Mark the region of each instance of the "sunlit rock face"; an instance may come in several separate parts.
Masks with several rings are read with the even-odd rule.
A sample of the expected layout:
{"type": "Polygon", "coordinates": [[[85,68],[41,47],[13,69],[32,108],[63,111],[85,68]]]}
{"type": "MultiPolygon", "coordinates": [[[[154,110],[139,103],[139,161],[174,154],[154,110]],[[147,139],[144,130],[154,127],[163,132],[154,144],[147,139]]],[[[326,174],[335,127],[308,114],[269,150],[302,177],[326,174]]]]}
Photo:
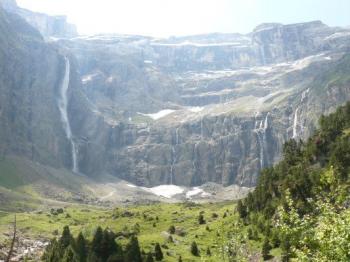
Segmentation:
{"type": "Polygon", "coordinates": [[[225,185],[235,184],[254,187],[261,168],[270,166],[281,157],[283,142],[291,138],[306,139],[317,125],[316,120],[321,114],[330,112],[350,98],[350,59],[349,55],[350,29],[332,28],[318,22],[291,25],[267,24],[257,27],[251,34],[215,34],[163,39],[139,36],[109,35],[69,37],[64,33],[58,41],[47,43],[36,30],[14,14],[5,14],[1,8],[0,35],[0,90],[0,155],[10,154],[21,155],[46,165],[75,170],[92,177],[108,174],[125,179],[137,185],[154,186],[165,184],[195,186],[208,182],[216,182],[225,185]],[[63,86],[65,105],[60,108],[63,86]],[[66,58],[70,62],[68,75],[66,58]],[[62,107],[67,117],[62,118],[62,107]],[[70,133],[65,127],[69,121],[70,133]]]}
{"type": "Polygon", "coordinates": [[[291,25],[271,24],[261,25],[248,35],[232,34],[214,34],[166,39],[156,39],[139,36],[112,35],[87,36],[57,42],[72,53],[76,59],[81,78],[80,90],[86,100],[85,106],[90,113],[79,114],[79,101],[72,106],[73,132],[77,135],[80,171],[93,176],[103,173],[111,174],[141,185],[152,186],[162,184],[197,185],[210,181],[226,185],[231,184],[254,186],[261,168],[270,166],[281,157],[283,143],[290,138],[306,139],[317,124],[316,120],[323,113],[328,113],[350,98],[348,73],[350,69],[348,53],[350,40],[350,30],[329,27],[318,21],[308,23],[291,25]]]}

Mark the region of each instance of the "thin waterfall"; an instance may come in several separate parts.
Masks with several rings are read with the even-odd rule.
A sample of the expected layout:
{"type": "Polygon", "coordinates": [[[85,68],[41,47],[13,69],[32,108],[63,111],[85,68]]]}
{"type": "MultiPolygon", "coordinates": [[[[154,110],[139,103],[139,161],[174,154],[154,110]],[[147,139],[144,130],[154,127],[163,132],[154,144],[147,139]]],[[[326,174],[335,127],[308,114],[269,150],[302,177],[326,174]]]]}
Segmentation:
{"type": "Polygon", "coordinates": [[[307,98],[307,97],[310,90],[309,88],[302,92],[301,97],[300,103],[298,107],[296,109],[294,113],[293,127],[293,131],[292,138],[295,139],[296,139],[303,133],[304,127],[300,122],[299,118],[300,110],[302,104],[307,98]]]}
{"type": "Polygon", "coordinates": [[[203,116],[201,116],[200,125],[201,139],[202,141],[203,139],[203,116]]]}
{"type": "Polygon", "coordinates": [[[298,137],[298,115],[299,109],[298,107],[295,111],[294,115],[293,128],[293,134],[292,138],[295,139],[298,137]]]}
{"type": "Polygon", "coordinates": [[[264,168],[265,164],[265,154],[266,136],[266,131],[268,128],[268,119],[269,113],[267,113],[265,119],[266,120],[260,120],[260,122],[259,124],[256,120],[255,126],[255,130],[254,131],[257,135],[257,137],[259,145],[259,151],[260,167],[261,169],[264,168]]]}
{"type": "Polygon", "coordinates": [[[177,155],[176,148],[179,143],[179,128],[176,128],[175,133],[175,146],[173,143],[172,148],[172,160],[170,174],[170,184],[173,185],[174,177],[174,166],[176,163],[177,159],[177,155]]]}
{"type": "Polygon", "coordinates": [[[66,134],[67,139],[69,140],[71,144],[72,164],[73,164],[72,171],[76,173],[78,173],[79,172],[77,160],[77,148],[72,136],[72,133],[68,115],[68,91],[70,79],[70,64],[69,59],[65,57],[65,72],[63,80],[60,91],[60,96],[58,104],[61,116],[62,123],[66,134]]]}

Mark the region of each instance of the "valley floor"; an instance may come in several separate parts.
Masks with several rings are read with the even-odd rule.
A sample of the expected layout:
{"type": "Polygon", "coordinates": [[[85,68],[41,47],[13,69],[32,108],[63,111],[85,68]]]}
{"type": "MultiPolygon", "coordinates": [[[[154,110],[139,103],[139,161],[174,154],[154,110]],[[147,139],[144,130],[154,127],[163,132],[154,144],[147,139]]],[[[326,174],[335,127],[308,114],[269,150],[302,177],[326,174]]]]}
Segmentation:
{"type": "MultiPolygon", "coordinates": [[[[240,251],[246,258],[250,257],[249,261],[260,261],[259,251],[260,243],[245,242],[236,238],[244,233],[236,215],[234,202],[226,202],[211,204],[197,204],[189,202],[175,204],[157,203],[146,205],[133,205],[111,209],[82,205],[71,205],[38,211],[17,213],[17,224],[19,243],[19,253],[28,253],[29,258],[31,250],[36,260],[45,245],[51,238],[60,236],[62,229],[65,225],[69,226],[75,237],[81,231],[87,239],[91,239],[97,227],[108,228],[117,234],[117,241],[125,246],[131,233],[137,233],[141,248],[146,252],[153,251],[156,243],[160,243],[164,254],[164,261],[177,261],[180,255],[183,261],[227,261],[227,248],[238,243],[233,241],[242,241],[240,251]],[[190,247],[193,240],[197,243],[200,250],[200,257],[193,256],[190,251],[190,247]],[[198,219],[201,213],[206,223],[200,225],[198,219]],[[170,234],[168,229],[172,226],[176,227],[174,234],[170,234]],[[209,248],[211,255],[206,255],[209,248]]],[[[0,212],[0,243],[5,243],[9,241],[15,214],[11,212],[0,212]]],[[[4,244],[2,251],[7,251],[4,244]]]]}

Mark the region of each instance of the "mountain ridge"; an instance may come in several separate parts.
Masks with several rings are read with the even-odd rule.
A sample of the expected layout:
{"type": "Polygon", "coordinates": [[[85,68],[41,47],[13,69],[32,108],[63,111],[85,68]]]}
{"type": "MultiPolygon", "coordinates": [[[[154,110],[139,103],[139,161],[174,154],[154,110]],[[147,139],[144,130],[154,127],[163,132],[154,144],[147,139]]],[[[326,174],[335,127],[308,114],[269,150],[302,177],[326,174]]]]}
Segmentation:
{"type": "MultiPolygon", "coordinates": [[[[33,93],[15,95],[28,103],[27,108],[33,110],[33,115],[47,120],[47,125],[33,125],[32,117],[26,117],[22,129],[29,133],[38,132],[33,141],[15,132],[0,137],[5,149],[2,154],[17,154],[42,163],[69,169],[73,166],[72,157],[72,143],[65,136],[59,113],[58,103],[64,72],[64,56],[70,60],[70,77],[67,92],[67,113],[72,131],[72,139],[77,148],[78,170],[91,177],[112,175],[141,186],[155,186],[174,183],[183,186],[197,186],[203,183],[212,182],[227,185],[255,186],[260,168],[271,165],[279,160],[283,142],[292,137],[307,138],[316,125],[316,120],[320,114],[330,112],[349,98],[349,85],[347,75],[348,61],[347,54],[350,44],[350,35],[347,29],[331,28],[319,22],[311,22],[259,31],[253,38],[240,40],[250,43],[248,47],[237,45],[226,45],[228,39],[212,39],[205,45],[207,35],[196,45],[181,44],[177,39],[173,44],[139,36],[122,36],[78,37],[45,42],[41,39],[41,58],[53,72],[44,76],[40,74],[36,75],[31,89],[33,93]],[[51,98],[52,104],[39,100],[43,98],[40,92],[51,98]],[[37,82],[46,82],[46,90],[41,90],[37,82]],[[46,109],[35,109],[34,105],[41,106],[46,109]],[[344,67],[338,73],[334,68],[344,67]],[[56,131],[49,131],[53,124],[56,131]]],[[[40,65],[33,56],[23,64],[40,65]]],[[[14,70],[15,74],[30,78],[29,70],[18,72],[14,70]]],[[[13,122],[3,121],[13,127],[20,122],[18,116],[13,122]]],[[[18,64],[22,58],[18,55],[8,60],[18,64]]],[[[30,82],[23,81],[22,88],[30,86],[30,82]]],[[[11,104],[4,103],[9,111],[13,110],[11,104]]],[[[6,84],[2,88],[8,92],[10,85],[6,84]]],[[[21,25],[22,30],[29,30],[29,26],[21,25]]],[[[7,17],[16,17],[13,13],[7,17]]],[[[10,115],[2,114],[9,119],[10,115]]]]}

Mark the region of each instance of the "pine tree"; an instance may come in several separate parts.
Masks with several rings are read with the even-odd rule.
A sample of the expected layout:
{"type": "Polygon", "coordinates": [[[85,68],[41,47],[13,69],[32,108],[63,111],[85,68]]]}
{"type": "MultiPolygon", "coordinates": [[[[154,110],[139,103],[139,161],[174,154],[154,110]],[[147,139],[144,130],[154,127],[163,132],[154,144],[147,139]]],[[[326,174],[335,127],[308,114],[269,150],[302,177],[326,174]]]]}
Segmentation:
{"type": "Polygon", "coordinates": [[[249,240],[253,240],[254,238],[253,231],[251,227],[249,227],[248,230],[248,238],[249,240]]]}
{"type": "Polygon", "coordinates": [[[206,255],[209,256],[211,256],[211,251],[209,247],[208,247],[206,251],[206,255]]]}
{"type": "Polygon", "coordinates": [[[237,204],[237,209],[236,207],[238,214],[239,212],[239,216],[243,219],[247,217],[247,208],[243,205],[242,200],[239,200],[237,204]]]}
{"type": "Polygon", "coordinates": [[[174,234],[175,232],[175,227],[172,225],[171,225],[168,230],[168,231],[170,234],[174,234]]]}
{"type": "Polygon", "coordinates": [[[270,257],[269,253],[271,249],[271,246],[267,238],[264,241],[262,248],[262,255],[264,260],[268,260],[270,257]]]}
{"type": "Polygon", "coordinates": [[[77,238],[76,243],[76,251],[79,257],[79,261],[82,262],[86,262],[87,260],[87,252],[88,254],[87,244],[85,239],[82,233],[80,232],[77,238]]]}
{"type": "Polygon", "coordinates": [[[125,252],[125,260],[127,261],[138,262],[142,262],[142,259],[139,244],[137,237],[133,236],[132,237],[130,240],[130,241],[126,247],[125,252]]]}
{"type": "Polygon", "coordinates": [[[70,230],[68,226],[64,226],[63,230],[62,235],[59,241],[59,245],[63,252],[69,245],[74,245],[74,240],[70,232],[70,230]]]}
{"type": "Polygon", "coordinates": [[[98,227],[94,235],[91,245],[91,253],[90,260],[92,259],[91,257],[93,257],[93,253],[97,258],[101,257],[102,252],[101,243],[102,245],[103,236],[103,232],[101,227],[98,227]]]}
{"type": "Polygon", "coordinates": [[[71,246],[68,246],[65,251],[63,257],[61,261],[64,262],[79,262],[79,258],[77,254],[75,252],[71,246]]]}
{"type": "Polygon", "coordinates": [[[161,261],[163,258],[164,257],[160,246],[159,243],[156,243],[155,248],[155,260],[157,261],[161,261]]]}
{"type": "Polygon", "coordinates": [[[46,248],[44,253],[42,257],[42,261],[47,262],[60,262],[61,259],[63,254],[61,253],[61,249],[56,239],[52,239],[54,240],[51,240],[49,245],[46,248]]]}
{"type": "Polygon", "coordinates": [[[203,214],[200,214],[198,218],[198,223],[201,225],[206,223],[205,219],[204,218],[203,214]]]}
{"type": "Polygon", "coordinates": [[[147,255],[146,260],[146,262],[154,262],[154,260],[151,252],[150,251],[147,255]]]}
{"type": "Polygon", "coordinates": [[[117,253],[118,249],[118,247],[115,241],[115,237],[113,233],[108,231],[106,228],[103,232],[103,236],[100,245],[100,252],[98,255],[101,259],[104,262],[106,262],[108,258],[112,255],[117,253]]]}
{"type": "Polygon", "coordinates": [[[199,250],[196,242],[194,242],[196,241],[192,242],[191,247],[191,251],[192,255],[197,256],[199,256],[199,250]]]}

